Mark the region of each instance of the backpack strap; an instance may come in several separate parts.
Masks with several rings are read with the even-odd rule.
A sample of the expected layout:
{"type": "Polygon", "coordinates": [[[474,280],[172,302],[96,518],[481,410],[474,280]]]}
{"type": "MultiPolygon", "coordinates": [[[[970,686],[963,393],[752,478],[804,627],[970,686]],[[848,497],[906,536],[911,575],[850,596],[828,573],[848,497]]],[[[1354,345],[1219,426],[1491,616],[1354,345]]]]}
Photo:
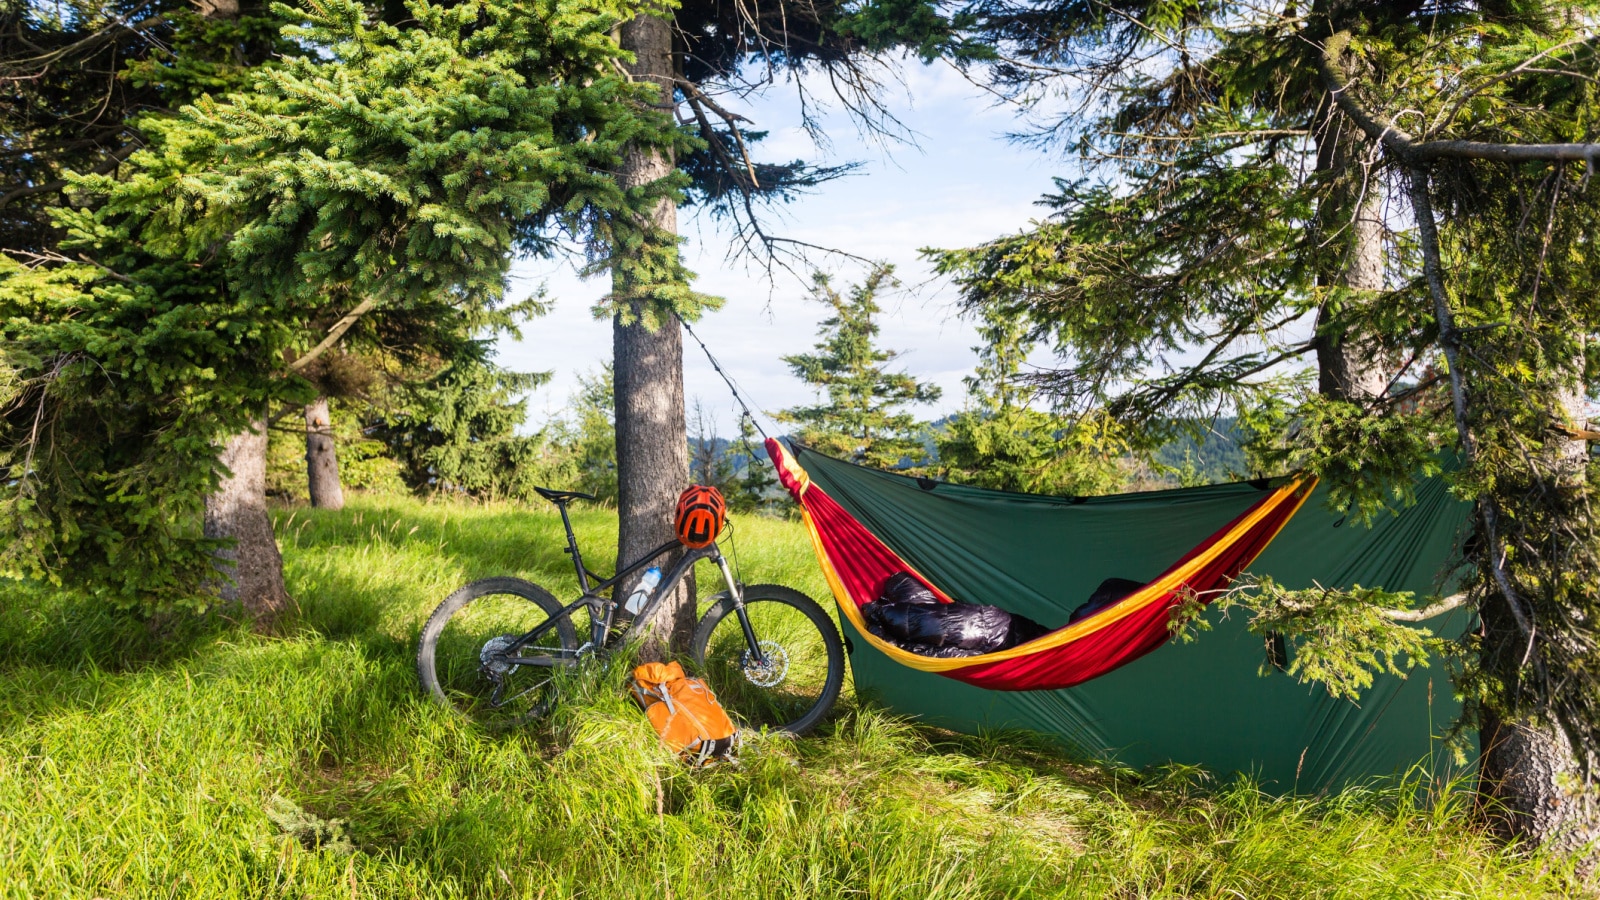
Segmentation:
{"type": "Polygon", "coordinates": [[[664,685],[658,685],[652,688],[639,683],[635,682],[631,690],[638,705],[642,708],[647,708],[652,700],[666,704],[669,713],[676,714],[676,708],[670,693],[664,685]]]}

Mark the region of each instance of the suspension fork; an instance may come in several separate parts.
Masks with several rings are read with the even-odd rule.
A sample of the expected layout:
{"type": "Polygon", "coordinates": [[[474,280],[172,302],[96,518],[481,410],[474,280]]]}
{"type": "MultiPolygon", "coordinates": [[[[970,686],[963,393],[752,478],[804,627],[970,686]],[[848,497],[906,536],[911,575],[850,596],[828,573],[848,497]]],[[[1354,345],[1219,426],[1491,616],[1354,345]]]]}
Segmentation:
{"type": "Polygon", "coordinates": [[[726,559],[718,549],[713,558],[723,577],[734,603],[735,612],[744,635],[748,648],[757,664],[766,666],[767,660],[751,625],[742,595],[742,587],[733,577],[726,559]]]}

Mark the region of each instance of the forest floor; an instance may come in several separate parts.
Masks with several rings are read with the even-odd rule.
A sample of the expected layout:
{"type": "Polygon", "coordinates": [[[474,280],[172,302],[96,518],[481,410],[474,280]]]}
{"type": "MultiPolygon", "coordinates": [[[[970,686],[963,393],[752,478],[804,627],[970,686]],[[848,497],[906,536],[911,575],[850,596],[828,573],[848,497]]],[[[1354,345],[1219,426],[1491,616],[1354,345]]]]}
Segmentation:
{"type": "MultiPolygon", "coordinates": [[[[1078,759],[1035,737],[1014,733],[967,737],[920,727],[846,696],[831,721],[805,740],[763,739],[746,746],[741,766],[692,772],[672,759],[622,692],[621,674],[595,675],[543,725],[506,738],[480,734],[420,695],[413,670],[415,634],[428,611],[456,585],[492,574],[515,574],[575,594],[556,515],[546,510],[360,496],[342,513],[289,509],[276,514],[295,611],[276,636],[257,636],[218,617],[174,617],[155,625],[72,594],[0,582],[0,898],[724,897],[729,898],[866,897],[1373,898],[1565,896],[1560,866],[1501,847],[1472,821],[1469,786],[1358,790],[1319,800],[1271,798],[1243,780],[1218,781],[1188,768],[1135,772],[1078,759]]],[[[745,579],[788,584],[829,602],[807,539],[798,523],[751,517],[736,522],[745,579]]],[[[595,562],[614,554],[614,514],[595,509],[576,516],[584,547],[595,562]]]]}

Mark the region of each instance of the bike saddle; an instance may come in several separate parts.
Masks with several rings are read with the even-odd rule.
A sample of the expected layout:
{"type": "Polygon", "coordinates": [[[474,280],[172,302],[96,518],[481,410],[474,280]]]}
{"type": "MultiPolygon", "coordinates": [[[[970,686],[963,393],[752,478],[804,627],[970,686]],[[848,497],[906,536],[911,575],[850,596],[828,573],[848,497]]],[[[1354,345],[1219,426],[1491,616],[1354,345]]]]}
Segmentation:
{"type": "Polygon", "coordinates": [[[542,487],[533,488],[538,494],[556,504],[563,504],[574,499],[595,500],[595,496],[587,493],[572,491],[553,490],[542,487]]]}

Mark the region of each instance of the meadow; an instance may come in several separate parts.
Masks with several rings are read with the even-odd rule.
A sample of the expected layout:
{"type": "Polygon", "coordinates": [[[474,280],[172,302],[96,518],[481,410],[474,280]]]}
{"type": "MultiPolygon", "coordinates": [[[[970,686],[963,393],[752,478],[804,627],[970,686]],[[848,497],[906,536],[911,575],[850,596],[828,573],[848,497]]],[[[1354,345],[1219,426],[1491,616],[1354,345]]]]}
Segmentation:
{"type": "MultiPolygon", "coordinates": [[[[1247,782],[1176,766],[1142,773],[1087,759],[1027,733],[963,736],[922,727],[846,695],[831,721],[807,739],[763,738],[748,743],[739,766],[690,771],[671,758],[624,694],[622,665],[580,676],[549,721],[507,737],[481,734],[420,695],[413,670],[415,634],[426,613],[449,591],[472,578],[514,573],[569,596],[576,590],[553,510],[359,496],[341,513],[286,508],[275,514],[296,609],[273,635],[257,635],[218,614],[147,619],[116,613],[72,593],[8,582],[0,592],[0,898],[735,897],[1437,898],[1567,896],[1569,884],[1559,863],[1499,845],[1473,818],[1471,784],[1376,786],[1321,798],[1272,798],[1247,782]]],[[[831,604],[804,533],[793,521],[745,517],[736,521],[737,556],[746,580],[785,583],[831,604]]],[[[585,552],[596,563],[614,554],[614,514],[595,508],[576,515],[585,552]]]]}

